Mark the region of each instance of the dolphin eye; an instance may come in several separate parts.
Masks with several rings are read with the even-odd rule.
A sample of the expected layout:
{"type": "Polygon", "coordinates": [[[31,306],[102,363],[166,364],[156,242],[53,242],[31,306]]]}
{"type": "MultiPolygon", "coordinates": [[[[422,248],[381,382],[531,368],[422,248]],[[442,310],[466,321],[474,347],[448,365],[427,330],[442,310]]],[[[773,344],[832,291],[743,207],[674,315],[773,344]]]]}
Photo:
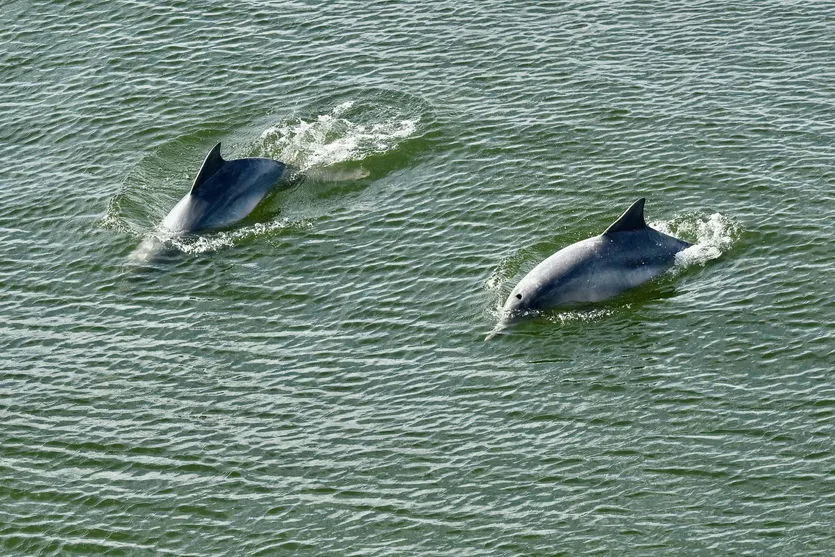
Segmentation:
{"type": "Polygon", "coordinates": [[[517,299],[521,300],[522,298],[522,297],[521,293],[517,293],[516,296],[517,299]]]}

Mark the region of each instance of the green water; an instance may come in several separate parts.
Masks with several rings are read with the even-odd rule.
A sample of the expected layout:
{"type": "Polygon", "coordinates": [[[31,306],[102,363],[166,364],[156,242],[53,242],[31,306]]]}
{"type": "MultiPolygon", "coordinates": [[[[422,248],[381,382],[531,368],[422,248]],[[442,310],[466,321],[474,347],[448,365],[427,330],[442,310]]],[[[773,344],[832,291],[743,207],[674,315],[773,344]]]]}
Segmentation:
{"type": "Polygon", "coordinates": [[[570,555],[835,555],[835,318],[832,229],[835,213],[835,9],[830,2],[300,2],[102,2],[6,1],[0,31],[0,352],[0,552],[4,555],[570,555]],[[533,265],[564,245],[601,232],[636,198],[646,196],[649,222],[696,244],[672,271],[653,284],[594,309],[544,314],[485,344],[506,294],[533,265]],[[132,269],[128,257],[186,191],[206,152],[219,141],[226,157],[271,156],[299,166],[313,177],[297,189],[276,196],[239,227],[176,243],[173,258],[157,269],[132,269]]]}

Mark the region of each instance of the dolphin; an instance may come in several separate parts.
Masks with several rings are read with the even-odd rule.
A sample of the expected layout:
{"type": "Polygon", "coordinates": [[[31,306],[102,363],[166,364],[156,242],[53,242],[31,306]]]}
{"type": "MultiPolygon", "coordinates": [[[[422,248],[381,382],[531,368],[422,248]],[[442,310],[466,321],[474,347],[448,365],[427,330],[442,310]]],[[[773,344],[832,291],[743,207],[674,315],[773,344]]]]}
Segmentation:
{"type": "Polygon", "coordinates": [[[526,315],[550,308],[568,307],[605,301],[649,281],[658,276],[674,264],[676,254],[693,244],[660,232],[648,226],[644,218],[645,198],[639,198],[622,215],[601,234],[575,243],[561,249],[534,267],[512,290],[503,307],[500,322],[486,340],[526,315]]]}
{"type": "MultiPolygon", "coordinates": [[[[188,193],[174,206],[161,223],[159,231],[162,236],[169,239],[195,233],[229,227],[247,217],[261,201],[283,184],[290,188],[298,182],[291,179],[296,174],[291,167],[281,162],[266,158],[247,158],[232,160],[224,160],[221,155],[221,144],[217,143],[208,153],[188,193]]],[[[148,236],[131,255],[132,260],[148,261],[162,250],[162,242],[157,236],[148,236]]]]}
{"type": "Polygon", "coordinates": [[[221,157],[221,146],[219,142],[207,155],[197,175],[189,192],[180,200],[162,221],[162,228],[175,235],[180,235],[224,228],[233,225],[248,216],[263,199],[274,190],[288,171],[288,166],[281,162],[266,158],[246,158],[226,161],[221,157]]]}

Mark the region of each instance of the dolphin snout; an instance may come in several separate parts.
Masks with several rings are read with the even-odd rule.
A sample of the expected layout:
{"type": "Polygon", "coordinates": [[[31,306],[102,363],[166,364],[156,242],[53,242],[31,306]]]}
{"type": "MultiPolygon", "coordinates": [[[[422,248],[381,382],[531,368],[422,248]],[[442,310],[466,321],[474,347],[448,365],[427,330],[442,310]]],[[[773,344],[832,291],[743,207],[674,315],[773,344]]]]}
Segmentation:
{"type": "Polygon", "coordinates": [[[497,336],[504,333],[512,325],[519,320],[519,316],[514,312],[509,312],[503,309],[499,320],[492,330],[487,335],[484,340],[486,342],[491,340],[497,336]]]}

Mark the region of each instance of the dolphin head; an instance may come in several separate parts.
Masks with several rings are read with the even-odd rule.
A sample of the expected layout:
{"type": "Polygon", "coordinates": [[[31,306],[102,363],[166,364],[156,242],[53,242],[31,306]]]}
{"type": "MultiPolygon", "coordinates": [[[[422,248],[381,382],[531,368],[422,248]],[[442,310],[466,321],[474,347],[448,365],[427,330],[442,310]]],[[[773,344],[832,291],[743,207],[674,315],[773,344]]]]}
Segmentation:
{"type": "Polygon", "coordinates": [[[507,328],[539,309],[538,299],[540,295],[540,285],[532,281],[522,281],[513,289],[507,298],[501,310],[499,321],[494,332],[499,332],[507,328]]]}
{"type": "Polygon", "coordinates": [[[536,297],[534,292],[525,283],[521,283],[515,287],[506,300],[502,309],[502,321],[509,324],[517,321],[534,308],[532,304],[536,297]]]}
{"type": "Polygon", "coordinates": [[[485,341],[491,340],[515,323],[523,319],[523,317],[534,309],[529,302],[534,299],[525,288],[521,288],[522,285],[518,285],[510,294],[502,307],[499,320],[495,327],[486,337],[485,341]]]}
{"type": "Polygon", "coordinates": [[[562,249],[540,263],[525,276],[513,289],[508,296],[501,310],[500,319],[495,332],[492,336],[529,316],[535,315],[546,309],[565,305],[569,306],[582,301],[578,299],[576,289],[577,283],[576,279],[577,271],[587,265],[593,264],[597,257],[600,242],[599,237],[594,237],[562,249]]]}

